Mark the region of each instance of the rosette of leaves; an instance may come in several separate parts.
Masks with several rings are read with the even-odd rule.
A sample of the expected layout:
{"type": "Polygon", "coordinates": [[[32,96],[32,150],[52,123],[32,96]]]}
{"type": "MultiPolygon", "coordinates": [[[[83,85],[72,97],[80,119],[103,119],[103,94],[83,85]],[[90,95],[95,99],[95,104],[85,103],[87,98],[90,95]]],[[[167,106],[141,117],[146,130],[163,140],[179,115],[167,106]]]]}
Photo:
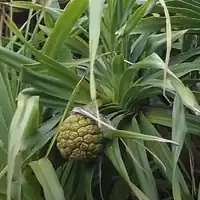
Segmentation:
{"type": "MultiPolygon", "coordinates": [[[[155,200],[171,196],[171,187],[176,198],[179,194],[188,199],[193,197],[185,179],[186,175],[181,171],[185,168],[178,164],[180,153],[187,134],[199,134],[198,115],[200,111],[198,103],[192,91],[180,80],[191,72],[199,70],[199,65],[194,62],[175,62],[166,69],[165,62],[166,38],[165,32],[159,29],[154,32],[145,28],[143,21],[151,15],[151,9],[156,1],[148,1],[142,5],[138,5],[133,1],[126,0],[103,1],[90,1],[89,16],[87,11],[88,5],[88,0],[72,0],[64,10],[46,4],[45,9],[40,5],[29,2],[13,2],[11,6],[36,9],[40,19],[32,35],[30,42],[18,29],[12,21],[8,19],[7,24],[16,36],[21,42],[16,44],[20,54],[9,50],[10,43],[5,47],[0,47],[0,61],[20,74],[18,82],[21,88],[21,92],[17,108],[10,129],[10,138],[16,136],[17,126],[21,125],[17,148],[13,148],[16,144],[15,139],[9,140],[8,155],[8,193],[14,186],[11,182],[14,166],[21,172],[23,182],[18,176],[14,176],[19,184],[17,188],[22,187],[22,196],[29,189],[26,185],[33,186],[33,190],[38,187],[37,180],[42,185],[43,193],[39,198],[44,199],[102,199],[126,199],[133,198],[155,200]],[[60,128],[64,120],[74,107],[83,107],[82,112],[95,119],[98,124],[104,127],[103,132],[103,137],[107,138],[108,142],[102,154],[90,162],[72,161],[62,160],[57,152],[55,142],[60,128]],[[167,70],[167,79],[163,83],[163,73],[167,70]],[[102,122],[100,115],[105,115],[108,120],[102,122]],[[31,126],[26,123],[31,123],[35,130],[30,134],[31,126]],[[29,170],[29,164],[34,172],[34,177],[29,170]],[[171,148],[165,142],[174,143],[171,148]],[[159,181],[167,185],[162,187],[159,181]],[[21,165],[17,162],[20,156],[21,165]],[[45,42],[38,44],[41,39],[45,42]],[[43,158],[45,154],[49,159],[43,158]],[[28,109],[30,105],[32,109],[28,109]]],[[[180,40],[188,30],[172,31],[172,41],[180,44],[180,40]]]]}

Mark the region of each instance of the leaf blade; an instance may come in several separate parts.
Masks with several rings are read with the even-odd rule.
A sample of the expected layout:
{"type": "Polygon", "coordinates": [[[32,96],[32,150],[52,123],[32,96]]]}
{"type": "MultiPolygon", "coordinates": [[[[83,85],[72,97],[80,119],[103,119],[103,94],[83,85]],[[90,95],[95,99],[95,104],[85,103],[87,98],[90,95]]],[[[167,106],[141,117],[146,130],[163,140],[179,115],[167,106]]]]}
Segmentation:
{"type": "Polygon", "coordinates": [[[36,176],[38,180],[42,186],[44,191],[45,197],[46,200],[54,200],[58,199],[61,200],[65,200],[64,195],[64,193],[54,169],[50,161],[46,158],[41,158],[40,160],[31,162],[30,165],[36,176]]]}
{"type": "Polygon", "coordinates": [[[55,58],[57,55],[58,51],[62,45],[63,41],[67,39],[71,30],[80,17],[87,7],[88,5],[88,0],[84,0],[80,1],[78,0],[74,0],[69,2],[64,11],[61,15],[56,24],[48,39],[43,48],[43,53],[44,53],[52,58],[55,58]],[[67,22],[66,20],[67,18],[67,22]]]}

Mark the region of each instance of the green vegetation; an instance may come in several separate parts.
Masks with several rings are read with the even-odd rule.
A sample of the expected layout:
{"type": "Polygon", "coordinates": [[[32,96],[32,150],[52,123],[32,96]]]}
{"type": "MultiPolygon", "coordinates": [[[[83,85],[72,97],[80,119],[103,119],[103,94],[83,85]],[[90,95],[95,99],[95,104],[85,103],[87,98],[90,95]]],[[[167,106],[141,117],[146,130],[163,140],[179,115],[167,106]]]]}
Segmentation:
{"type": "Polygon", "coordinates": [[[200,0],[150,0],[146,1],[124,0],[72,0],[61,5],[57,0],[50,1],[22,1],[0,2],[0,24],[1,30],[0,47],[0,199],[13,200],[114,200],[196,200],[200,200],[199,180],[200,176],[199,154],[200,118],[200,89],[199,85],[200,55],[200,42],[199,38],[200,28],[200,0]],[[92,149],[93,153],[100,153],[92,159],[74,159],[78,154],[71,156],[67,152],[67,145],[71,145],[71,137],[79,148],[90,148],[86,146],[95,140],[97,146],[103,144],[103,149],[92,149]],[[76,131],[81,123],[90,127],[87,132],[83,147],[77,144],[76,131]],[[64,120],[71,115],[72,111],[94,120],[91,125],[91,121],[72,120],[67,126],[64,120]],[[23,25],[17,22],[14,13],[23,14],[25,10],[29,12],[23,25]],[[71,135],[70,141],[63,141],[64,131],[71,135]],[[59,139],[66,148],[60,152],[57,146],[59,139]],[[100,144],[96,134],[102,132],[104,139],[100,144]],[[65,160],[61,155],[65,150],[65,160]]]}

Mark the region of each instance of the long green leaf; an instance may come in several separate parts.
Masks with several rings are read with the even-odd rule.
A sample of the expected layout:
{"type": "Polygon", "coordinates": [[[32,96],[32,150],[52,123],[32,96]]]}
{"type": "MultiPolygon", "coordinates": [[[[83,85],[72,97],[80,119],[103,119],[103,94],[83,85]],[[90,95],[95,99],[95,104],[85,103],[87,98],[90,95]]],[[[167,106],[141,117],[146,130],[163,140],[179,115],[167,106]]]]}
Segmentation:
{"type": "Polygon", "coordinates": [[[1,142],[0,146],[1,146],[6,149],[8,149],[8,138],[9,128],[6,124],[3,114],[1,107],[0,110],[0,131],[1,129],[0,136],[0,144],[1,142]]]}
{"type": "Polygon", "coordinates": [[[12,107],[12,108],[14,111],[16,107],[15,102],[15,97],[16,93],[15,95],[16,86],[14,84],[13,86],[13,81],[12,81],[13,79],[16,80],[16,75],[15,77],[14,72],[13,70],[13,75],[11,80],[10,81],[9,74],[9,70],[7,66],[4,62],[0,61],[0,72],[4,81],[4,83],[6,87],[7,93],[9,97],[10,103],[12,107]]]}
{"type": "MultiPolygon", "coordinates": [[[[170,70],[178,77],[176,78],[181,78],[181,77],[190,73],[191,72],[200,70],[200,67],[198,63],[192,62],[183,62],[185,63],[177,64],[176,64],[170,67],[170,70]]],[[[162,79],[163,73],[162,71],[158,71],[158,72],[151,74],[150,74],[145,78],[148,79],[162,79]]]]}
{"type": "Polygon", "coordinates": [[[53,117],[42,124],[40,128],[38,129],[37,134],[27,139],[26,141],[29,145],[28,146],[31,150],[29,151],[27,156],[24,162],[27,160],[38,151],[52,138],[55,133],[57,129],[57,126],[55,129],[55,127],[58,123],[61,117],[62,116],[58,115],[54,117],[53,117]]]}
{"type": "Polygon", "coordinates": [[[85,178],[85,186],[86,184],[85,189],[86,187],[85,191],[86,195],[86,200],[95,200],[93,199],[92,190],[92,181],[94,172],[94,168],[88,168],[90,169],[86,169],[85,178]]]}
{"type": "Polygon", "coordinates": [[[45,105],[55,108],[64,108],[66,106],[67,102],[68,101],[63,99],[53,96],[55,95],[45,93],[44,91],[34,88],[27,88],[23,90],[22,93],[26,95],[33,96],[40,96],[40,100],[38,101],[44,105],[45,105]]]}
{"type": "Polygon", "coordinates": [[[129,20],[121,29],[116,32],[116,35],[117,33],[118,37],[123,36],[125,36],[131,32],[140,22],[146,13],[146,12],[149,8],[150,5],[151,7],[152,0],[147,0],[145,4],[139,7],[131,16],[129,20]]]}
{"type": "MultiPolygon", "coordinates": [[[[160,169],[162,173],[169,181],[172,185],[172,181],[173,175],[172,177],[173,171],[173,155],[170,149],[167,144],[163,143],[158,143],[146,142],[146,144],[147,148],[151,150],[162,162],[165,166],[166,167],[166,171],[163,171],[163,169],[160,165],[160,169]]],[[[149,135],[160,136],[160,135],[158,132],[148,119],[141,113],[140,116],[140,124],[139,122],[141,132],[142,132],[149,135]]],[[[186,182],[183,175],[179,169],[179,168],[177,165],[178,180],[181,187],[181,191],[185,194],[190,196],[189,190],[187,186],[186,182]]],[[[158,163],[157,160],[154,159],[156,163],[158,163]]]]}
{"type": "MultiPolygon", "coordinates": [[[[14,52],[10,50],[0,46],[0,60],[5,63],[9,65],[8,66],[12,67],[18,71],[20,71],[20,69],[23,64],[27,64],[27,65],[36,63],[35,61],[29,58],[14,52]]],[[[1,69],[1,65],[0,67],[1,69]]]]}
{"type": "Polygon", "coordinates": [[[4,3],[6,4],[13,7],[18,8],[32,9],[37,11],[38,10],[42,10],[43,8],[43,6],[42,5],[30,2],[22,1],[15,1],[11,3],[4,3]]]}
{"type": "Polygon", "coordinates": [[[115,101],[118,101],[120,97],[119,96],[119,86],[120,82],[119,81],[123,72],[124,72],[125,67],[124,64],[124,59],[122,54],[120,55],[116,55],[113,59],[112,64],[113,80],[113,85],[115,92],[114,91],[115,97],[115,101]]]}
{"type": "Polygon", "coordinates": [[[45,197],[46,200],[54,200],[58,199],[61,200],[65,200],[64,195],[64,193],[54,169],[50,161],[46,158],[39,159],[41,160],[31,162],[30,165],[36,176],[38,180],[43,188],[45,197]]]}
{"type": "MultiPolygon", "coordinates": [[[[145,115],[148,119],[149,120],[153,123],[158,124],[169,127],[172,127],[172,114],[171,110],[162,108],[151,107],[153,108],[148,108],[145,113],[145,115]]],[[[199,117],[196,116],[191,114],[186,114],[186,123],[188,130],[189,133],[197,135],[200,135],[200,130],[199,117]]]]}
{"type": "MultiPolygon", "coordinates": [[[[133,156],[134,156],[138,163],[138,164],[133,161],[134,166],[136,170],[138,178],[140,182],[141,187],[149,199],[151,199],[158,200],[158,196],[156,186],[155,180],[152,173],[147,156],[145,147],[144,146],[144,142],[140,141],[140,144],[131,139],[124,139],[133,156]]],[[[133,131],[141,132],[140,131],[140,130],[137,122],[135,118],[134,119],[133,117],[131,126],[133,131]]]]}
{"type": "Polygon", "coordinates": [[[185,118],[185,114],[184,107],[182,103],[181,99],[177,94],[174,103],[172,117],[172,140],[178,143],[179,144],[177,147],[173,147],[174,161],[174,165],[176,165],[178,161],[179,156],[184,143],[186,134],[187,132],[187,128],[185,118]]]}
{"type": "Polygon", "coordinates": [[[172,140],[177,142],[180,145],[176,147],[173,147],[173,169],[172,180],[173,198],[176,200],[181,200],[181,193],[178,178],[177,163],[181,152],[187,131],[185,120],[185,116],[184,109],[181,99],[179,96],[180,95],[176,95],[174,104],[173,109],[172,122],[172,140]]]}
{"type": "Polygon", "coordinates": [[[10,126],[9,138],[8,151],[8,174],[7,179],[8,183],[7,190],[7,200],[11,200],[11,189],[12,191],[11,184],[13,175],[15,167],[17,162],[16,163],[17,158],[20,158],[20,150],[21,150],[25,147],[24,140],[27,137],[34,133],[35,132],[38,125],[38,112],[39,108],[38,107],[39,97],[36,96],[28,98],[30,97],[20,94],[18,98],[18,105],[10,126]]]}
{"type": "Polygon", "coordinates": [[[88,5],[88,0],[84,0],[80,1],[78,0],[74,0],[69,2],[64,11],[59,18],[53,30],[47,40],[43,48],[43,53],[44,53],[52,58],[56,58],[56,57],[58,54],[58,52],[62,45],[65,40],[67,40],[67,36],[68,37],[70,32],[81,16],[86,9],[88,5]]]}
{"type": "Polygon", "coordinates": [[[5,148],[1,146],[3,145],[1,143],[0,148],[0,181],[1,179],[7,172],[7,152],[5,148]]]}
{"type": "Polygon", "coordinates": [[[68,162],[63,173],[61,177],[62,185],[65,195],[65,199],[68,200],[74,199],[73,198],[75,192],[76,192],[78,181],[79,183],[80,177],[81,176],[83,176],[83,174],[81,174],[81,163],[77,162],[69,161],[71,162],[68,162]]]}
{"type": "Polygon", "coordinates": [[[81,198],[85,199],[86,194],[85,190],[86,186],[84,188],[83,185],[87,184],[89,184],[85,182],[85,174],[87,173],[85,167],[85,166],[82,162],[80,165],[78,180],[77,185],[76,184],[75,189],[73,195],[73,200],[80,200],[81,198]]]}
{"type": "MultiPolygon", "coordinates": [[[[74,88],[73,85],[70,85],[62,80],[46,75],[41,74],[25,68],[23,68],[21,76],[21,80],[22,82],[30,84],[37,89],[38,89],[42,92],[57,98],[57,100],[69,100],[70,96],[72,93],[74,88]]],[[[81,88],[76,92],[80,95],[76,97],[76,102],[83,103],[87,103],[91,100],[90,99],[88,92],[87,92],[81,88]]],[[[85,84],[83,83],[85,82],[81,83],[81,87],[85,84]]]]}
{"type": "Polygon", "coordinates": [[[8,127],[9,127],[12,119],[14,110],[13,110],[12,106],[11,101],[8,94],[7,89],[2,76],[0,72],[0,108],[2,112],[5,122],[7,126],[8,127]]]}
{"type": "MultiPolygon", "coordinates": [[[[77,84],[80,79],[80,77],[73,71],[71,71],[66,67],[50,57],[41,52],[34,47],[28,42],[26,41],[24,37],[19,30],[12,20],[9,19],[7,24],[8,24],[9,27],[27,46],[35,55],[41,63],[44,68],[45,69],[46,69],[50,72],[52,76],[57,77],[62,80],[66,82],[67,84],[72,86],[77,84]]],[[[84,83],[84,87],[86,90],[87,86],[87,82],[84,83]]]]}
{"type": "MultiPolygon", "coordinates": [[[[134,34],[143,33],[154,32],[158,31],[162,28],[165,28],[165,24],[166,20],[164,17],[148,17],[142,19],[140,24],[138,24],[136,28],[130,33],[134,34]]],[[[171,16],[171,22],[172,28],[180,28],[184,29],[191,28],[199,28],[199,25],[198,25],[200,21],[199,18],[194,18],[183,16],[171,16]]]]}
{"type": "Polygon", "coordinates": [[[60,16],[60,15],[63,11],[61,9],[57,8],[49,7],[49,5],[41,5],[37,3],[24,1],[14,1],[10,3],[3,3],[10,6],[11,6],[15,8],[22,8],[31,10],[31,9],[35,11],[39,11],[44,12],[44,16],[46,14],[45,12],[49,13],[50,14],[56,18],[60,16]]]}
{"type": "MultiPolygon", "coordinates": [[[[117,138],[120,137],[124,138],[137,139],[149,141],[154,141],[166,143],[171,143],[177,145],[179,145],[176,142],[166,139],[159,137],[147,135],[140,133],[130,131],[122,130],[110,130],[110,134],[111,133],[113,138],[117,138]]],[[[108,137],[110,137],[109,135],[108,137]]]]}
{"type": "Polygon", "coordinates": [[[34,87],[43,91],[48,94],[59,97],[64,99],[68,99],[72,91],[72,87],[70,87],[64,82],[60,80],[50,76],[41,74],[25,68],[23,68],[21,76],[21,81],[25,83],[31,84],[34,87]]]}
{"type": "Polygon", "coordinates": [[[92,100],[96,100],[96,86],[94,72],[94,64],[98,46],[100,33],[100,25],[102,12],[105,0],[101,0],[97,1],[93,0],[89,0],[89,14],[90,18],[89,29],[89,45],[90,63],[90,92],[91,98],[92,100]]]}
{"type": "MultiPolygon", "coordinates": [[[[159,50],[159,52],[162,48],[166,48],[166,33],[161,33],[163,34],[158,34],[149,36],[147,43],[147,55],[149,55],[156,51],[158,48],[159,50]]],[[[176,41],[178,39],[184,35],[189,30],[182,30],[180,31],[172,32],[172,42],[176,41]]]]}
{"type": "MultiPolygon", "coordinates": [[[[200,107],[194,95],[191,90],[187,87],[184,86],[184,85],[176,75],[169,69],[167,71],[168,74],[168,78],[176,91],[180,96],[181,97],[184,104],[186,106],[192,110],[198,115],[200,115],[200,107]]],[[[165,66],[163,61],[162,60],[157,54],[154,53],[144,59],[140,62],[135,64],[134,67],[129,67],[126,71],[126,73],[130,72],[143,68],[158,69],[165,70],[165,66]]],[[[144,83],[146,80],[147,79],[143,79],[144,83]]]]}
{"type": "Polygon", "coordinates": [[[196,55],[199,55],[200,53],[200,47],[198,47],[194,49],[189,50],[191,51],[181,53],[181,54],[174,56],[172,54],[170,61],[170,65],[174,65],[182,63],[182,62],[187,60],[188,59],[196,55]]]}
{"type": "Polygon", "coordinates": [[[121,156],[121,154],[119,146],[117,139],[113,140],[112,144],[108,146],[106,150],[105,151],[106,155],[110,160],[111,161],[115,168],[122,177],[127,183],[131,189],[134,195],[135,194],[139,200],[149,200],[144,193],[143,194],[139,188],[138,188],[131,182],[125,166],[121,156]]]}

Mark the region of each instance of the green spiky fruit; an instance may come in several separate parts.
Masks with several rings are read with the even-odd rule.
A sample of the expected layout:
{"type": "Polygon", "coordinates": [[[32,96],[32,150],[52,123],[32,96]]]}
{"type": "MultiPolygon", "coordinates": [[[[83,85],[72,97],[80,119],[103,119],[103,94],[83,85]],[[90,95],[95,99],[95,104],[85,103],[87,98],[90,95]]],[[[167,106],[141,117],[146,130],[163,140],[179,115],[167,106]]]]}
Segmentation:
{"type": "Polygon", "coordinates": [[[97,156],[101,151],[103,146],[102,142],[103,138],[103,135],[101,129],[100,129],[95,121],[87,117],[80,114],[74,113],[69,116],[69,117],[65,119],[62,125],[61,125],[59,134],[57,138],[57,147],[64,158],[71,160],[81,160],[89,158],[93,158],[97,156]]]}

